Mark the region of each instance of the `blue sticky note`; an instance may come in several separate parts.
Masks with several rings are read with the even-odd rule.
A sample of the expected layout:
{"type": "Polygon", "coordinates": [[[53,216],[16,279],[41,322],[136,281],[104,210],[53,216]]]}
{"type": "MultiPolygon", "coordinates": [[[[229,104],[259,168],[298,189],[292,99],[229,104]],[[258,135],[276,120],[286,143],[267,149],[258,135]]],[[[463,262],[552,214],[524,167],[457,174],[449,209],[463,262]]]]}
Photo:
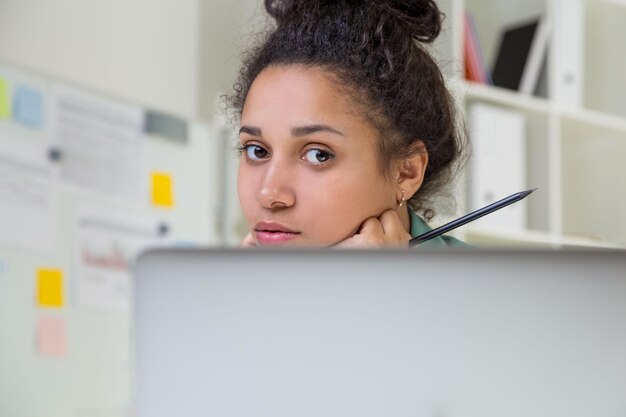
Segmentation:
{"type": "Polygon", "coordinates": [[[19,86],[15,92],[12,111],[14,120],[19,123],[32,128],[42,128],[44,124],[44,109],[43,96],[41,92],[32,88],[25,86],[19,86]]]}

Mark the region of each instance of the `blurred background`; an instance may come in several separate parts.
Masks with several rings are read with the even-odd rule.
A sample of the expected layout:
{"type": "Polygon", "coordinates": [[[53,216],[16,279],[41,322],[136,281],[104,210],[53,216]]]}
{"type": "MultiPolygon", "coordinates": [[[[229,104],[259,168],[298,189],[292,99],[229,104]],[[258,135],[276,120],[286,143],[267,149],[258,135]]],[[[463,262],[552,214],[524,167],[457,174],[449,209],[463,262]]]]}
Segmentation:
{"type": "MultiPolygon", "coordinates": [[[[240,65],[240,52],[257,41],[269,21],[259,0],[0,0],[0,416],[132,416],[130,298],[132,261],[142,249],[157,246],[199,247],[237,244],[246,231],[236,196],[233,127],[220,111],[219,96],[230,92],[240,65]]],[[[622,171],[626,149],[626,28],[626,3],[622,0],[445,0],[438,3],[446,15],[442,36],[432,47],[460,111],[459,127],[466,130],[472,142],[471,157],[447,195],[442,197],[435,225],[518,191],[538,187],[537,191],[524,201],[455,232],[458,237],[480,247],[591,248],[626,246],[626,189],[622,171]]]]}

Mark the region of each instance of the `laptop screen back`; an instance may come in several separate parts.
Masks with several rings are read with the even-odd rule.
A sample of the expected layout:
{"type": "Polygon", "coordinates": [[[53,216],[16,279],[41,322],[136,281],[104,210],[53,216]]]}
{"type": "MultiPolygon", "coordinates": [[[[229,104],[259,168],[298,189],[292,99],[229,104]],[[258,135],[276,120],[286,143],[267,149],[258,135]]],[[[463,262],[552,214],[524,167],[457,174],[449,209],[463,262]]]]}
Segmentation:
{"type": "Polygon", "coordinates": [[[360,417],[457,416],[472,417],[509,416],[557,417],[626,416],[626,255],[622,252],[368,252],[336,251],[314,252],[280,252],[225,250],[160,250],[142,256],[135,268],[135,406],[138,417],[183,416],[360,417]]]}

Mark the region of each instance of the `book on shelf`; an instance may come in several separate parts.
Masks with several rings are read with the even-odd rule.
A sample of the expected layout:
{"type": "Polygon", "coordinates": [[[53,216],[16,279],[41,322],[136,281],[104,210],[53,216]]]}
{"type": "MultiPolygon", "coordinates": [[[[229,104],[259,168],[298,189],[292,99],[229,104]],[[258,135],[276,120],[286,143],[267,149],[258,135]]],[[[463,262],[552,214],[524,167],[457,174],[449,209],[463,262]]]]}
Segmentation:
{"type": "Polygon", "coordinates": [[[464,63],[465,77],[467,80],[483,84],[492,84],[491,76],[487,67],[474,19],[470,11],[466,11],[464,15],[463,36],[464,41],[463,44],[464,63]]]}
{"type": "MultiPolygon", "coordinates": [[[[494,105],[477,102],[469,106],[469,132],[472,143],[472,153],[470,161],[470,209],[475,210],[494,202],[511,194],[528,188],[526,166],[526,122],[524,113],[494,105]]],[[[527,201],[522,201],[474,222],[474,226],[493,228],[510,231],[524,231],[527,226],[527,201]]]]}
{"type": "Polygon", "coordinates": [[[519,91],[526,94],[534,94],[537,89],[542,73],[545,69],[544,63],[547,58],[547,52],[550,35],[550,26],[548,21],[545,17],[541,16],[537,18],[527,22],[506,27],[502,32],[495,64],[492,72],[493,84],[501,87],[519,91]]]}

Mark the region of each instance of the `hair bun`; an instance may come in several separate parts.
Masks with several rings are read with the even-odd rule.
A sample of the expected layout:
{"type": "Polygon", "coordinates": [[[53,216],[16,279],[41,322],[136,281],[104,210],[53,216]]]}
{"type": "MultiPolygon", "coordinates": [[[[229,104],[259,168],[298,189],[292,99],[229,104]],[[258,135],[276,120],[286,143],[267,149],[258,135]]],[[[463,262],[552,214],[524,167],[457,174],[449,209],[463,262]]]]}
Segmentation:
{"type": "Polygon", "coordinates": [[[435,41],[441,30],[442,14],[439,9],[434,0],[370,0],[371,3],[398,21],[412,37],[419,41],[429,43],[435,41]]]}
{"type": "Polygon", "coordinates": [[[441,29],[442,14],[434,0],[264,0],[266,11],[281,25],[291,14],[308,9],[314,9],[318,12],[322,11],[325,6],[344,8],[374,7],[382,18],[386,17],[398,22],[411,37],[419,41],[429,43],[435,40],[439,34],[441,29]]]}
{"type": "Polygon", "coordinates": [[[295,6],[295,0],[264,0],[265,7],[268,13],[280,23],[283,19],[286,14],[295,6]]]}

